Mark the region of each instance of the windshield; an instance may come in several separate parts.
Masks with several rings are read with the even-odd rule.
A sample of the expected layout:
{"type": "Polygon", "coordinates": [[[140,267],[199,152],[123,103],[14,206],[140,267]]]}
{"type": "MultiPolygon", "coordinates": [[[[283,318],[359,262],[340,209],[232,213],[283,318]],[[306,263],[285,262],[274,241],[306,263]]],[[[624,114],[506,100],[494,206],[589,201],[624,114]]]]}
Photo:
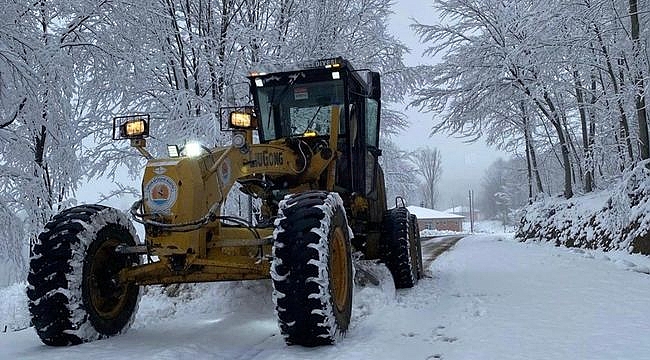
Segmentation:
{"type": "MultiPolygon", "coordinates": [[[[332,113],[335,107],[342,108],[344,104],[344,89],[342,80],[286,85],[257,87],[260,110],[259,116],[263,134],[262,142],[290,136],[301,136],[308,132],[314,132],[318,135],[328,135],[330,131],[330,125],[332,113]]],[[[340,129],[344,129],[344,112],[342,112],[340,129]]]]}

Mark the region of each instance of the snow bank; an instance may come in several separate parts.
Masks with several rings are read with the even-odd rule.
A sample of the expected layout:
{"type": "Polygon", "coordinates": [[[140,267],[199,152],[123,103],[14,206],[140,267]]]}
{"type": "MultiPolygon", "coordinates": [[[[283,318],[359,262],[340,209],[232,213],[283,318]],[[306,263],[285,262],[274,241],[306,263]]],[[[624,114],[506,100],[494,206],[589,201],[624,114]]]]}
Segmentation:
{"type": "MultiPolygon", "coordinates": [[[[263,311],[272,312],[271,292],[272,288],[269,280],[190,284],[178,284],[167,286],[147,286],[142,289],[143,294],[132,329],[142,328],[172,319],[186,316],[189,308],[193,313],[206,314],[220,314],[241,311],[263,311]]],[[[0,288],[0,333],[21,330],[30,327],[30,317],[27,306],[28,302],[25,292],[27,284],[23,282],[0,288]]]]}
{"type": "Polygon", "coordinates": [[[420,231],[420,236],[423,237],[442,236],[463,234],[462,232],[458,232],[447,230],[432,230],[426,229],[420,231]]]}
{"type": "Polygon", "coordinates": [[[25,289],[27,285],[24,281],[20,283],[16,283],[7,287],[0,288],[0,333],[5,332],[21,330],[29,327],[30,321],[27,306],[27,298],[25,293],[25,289]]]}
{"type": "MultiPolygon", "coordinates": [[[[512,233],[516,232],[516,228],[510,225],[503,225],[503,221],[493,220],[485,220],[481,221],[474,222],[474,233],[497,234],[512,233]]],[[[421,237],[441,236],[456,235],[462,235],[470,233],[470,222],[463,222],[463,227],[464,231],[459,232],[447,230],[433,230],[425,229],[420,231],[421,237]]]]}
{"type": "Polygon", "coordinates": [[[149,286],[145,287],[133,327],[136,329],[145,327],[172,319],[186,316],[189,308],[193,313],[206,314],[221,314],[239,311],[253,312],[262,309],[267,309],[264,311],[272,312],[273,306],[271,296],[272,286],[270,280],[257,280],[253,281],[187,284],[175,284],[167,286],[149,286]]]}
{"type": "Polygon", "coordinates": [[[592,249],[601,249],[605,251],[616,250],[650,255],[650,172],[642,162],[631,171],[612,189],[598,193],[570,199],[554,198],[538,201],[527,208],[516,235],[519,241],[554,241],[556,246],[576,247],[592,249]]]}

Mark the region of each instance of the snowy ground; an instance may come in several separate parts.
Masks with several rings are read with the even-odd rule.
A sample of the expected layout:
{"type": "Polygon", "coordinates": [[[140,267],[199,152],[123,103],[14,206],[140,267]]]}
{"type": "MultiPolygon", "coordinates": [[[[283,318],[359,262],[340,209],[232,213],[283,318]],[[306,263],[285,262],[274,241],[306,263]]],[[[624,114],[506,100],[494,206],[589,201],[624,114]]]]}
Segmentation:
{"type": "MultiPolygon", "coordinates": [[[[513,225],[503,225],[502,221],[492,220],[485,220],[481,221],[474,222],[474,229],[473,234],[494,234],[515,232],[518,228],[513,225]]],[[[434,237],[450,235],[457,235],[462,234],[466,235],[472,233],[470,230],[471,226],[470,222],[463,222],[462,231],[460,232],[445,230],[429,230],[427,229],[421,230],[421,236],[430,237],[434,237]]]]}
{"type": "MultiPolygon", "coordinates": [[[[353,324],[347,337],[332,346],[311,349],[285,346],[276,326],[268,282],[250,282],[243,286],[235,284],[202,284],[197,291],[179,298],[169,298],[160,294],[159,288],[151,288],[143,299],[135,326],[126,335],[69,348],[50,348],[41,344],[32,329],[0,334],[0,359],[114,359],[119,358],[164,359],[495,359],[635,359],[649,358],[650,346],[646,336],[650,331],[650,313],[646,310],[650,295],[649,258],[641,256],[551,247],[547,244],[525,244],[513,242],[510,235],[472,235],[462,240],[450,251],[440,256],[430,267],[430,278],[424,279],[415,289],[394,291],[387,285],[383,289],[368,287],[356,292],[353,324]]],[[[0,292],[0,316],[8,316],[7,303],[13,291],[0,292]]],[[[22,308],[14,306],[14,315],[23,313],[22,308]]]]}

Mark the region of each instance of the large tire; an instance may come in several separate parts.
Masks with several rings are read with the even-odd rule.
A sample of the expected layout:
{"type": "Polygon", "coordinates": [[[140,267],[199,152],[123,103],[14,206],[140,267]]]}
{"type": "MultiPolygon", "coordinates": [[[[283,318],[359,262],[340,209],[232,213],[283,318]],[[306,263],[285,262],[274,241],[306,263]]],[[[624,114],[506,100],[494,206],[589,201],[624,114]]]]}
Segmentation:
{"type": "Polygon", "coordinates": [[[351,318],[353,283],[352,259],[350,242],[352,235],[347,223],[346,213],[341,199],[338,194],[319,191],[310,191],[285,197],[281,202],[275,225],[271,273],[274,289],[273,296],[280,329],[288,345],[296,344],[309,347],[335,343],[336,339],[347,331],[351,318]]]}
{"type": "Polygon", "coordinates": [[[410,213],[409,220],[409,225],[412,232],[412,238],[411,252],[412,256],[417,268],[417,280],[424,278],[424,266],[423,262],[421,242],[419,226],[418,224],[416,215],[410,213]]]}
{"type": "Polygon", "coordinates": [[[73,345],[111,336],[126,331],[133,321],[140,296],[139,286],[132,284],[120,284],[117,280],[117,274],[124,268],[139,264],[141,259],[136,255],[120,255],[114,251],[119,244],[136,245],[137,234],[129,219],[121,211],[98,205],[85,205],[68,209],[55,216],[45,227],[45,231],[39,235],[39,241],[34,247],[30,265],[27,292],[32,323],[43,343],[55,346],[73,345]]]}
{"type": "Polygon", "coordinates": [[[413,287],[417,283],[418,277],[418,272],[417,257],[413,255],[413,230],[409,223],[409,211],[405,208],[395,208],[387,210],[383,218],[382,231],[382,238],[380,246],[381,259],[386,265],[392,274],[396,289],[413,287]]]}

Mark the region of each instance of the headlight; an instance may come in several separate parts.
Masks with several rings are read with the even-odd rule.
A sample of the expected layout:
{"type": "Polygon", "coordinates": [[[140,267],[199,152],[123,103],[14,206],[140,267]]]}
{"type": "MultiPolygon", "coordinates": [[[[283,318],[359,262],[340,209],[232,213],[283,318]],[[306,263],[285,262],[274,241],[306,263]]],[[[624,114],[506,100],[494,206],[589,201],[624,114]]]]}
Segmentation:
{"type": "Polygon", "coordinates": [[[197,142],[190,142],[185,145],[183,152],[184,152],[185,156],[190,157],[197,157],[201,155],[205,152],[204,147],[203,145],[197,142]]]}

